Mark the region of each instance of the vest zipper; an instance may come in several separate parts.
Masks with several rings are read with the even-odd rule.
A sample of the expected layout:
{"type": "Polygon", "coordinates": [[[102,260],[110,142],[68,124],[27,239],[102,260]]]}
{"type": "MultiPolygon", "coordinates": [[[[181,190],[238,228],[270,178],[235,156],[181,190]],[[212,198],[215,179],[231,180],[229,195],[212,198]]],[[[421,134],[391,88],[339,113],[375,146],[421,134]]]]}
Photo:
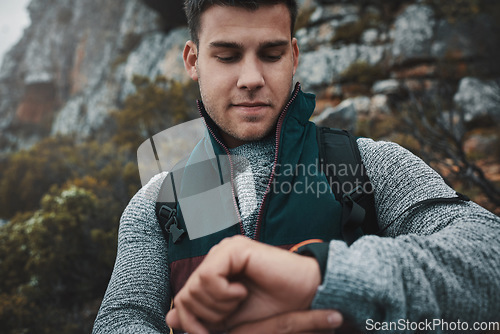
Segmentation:
{"type": "Polygon", "coordinates": [[[271,189],[270,189],[275,175],[275,171],[278,159],[279,145],[281,134],[281,130],[284,119],[290,106],[294,101],[300,90],[300,85],[301,84],[297,83],[292,96],[283,110],[279,117],[276,130],[276,134],[275,155],[272,169],[268,184],[263,198],[261,203],[259,209],[256,226],[256,230],[254,235],[252,239],[256,240],[259,235],[261,227],[262,215],[265,202],[271,189]]]}
{"type": "Polygon", "coordinates": [[[235,207],[237,215],[240,228],[240,234],[245,235],[241,217],[239,210],[238,204],[236,200],[236,196],[234,186],[234,181],[233,183],[234,178],[233,163],[229,149],[225,145],[222,141],[220,141],[213,131],[211,127],[208,125],[202,112],[201,104],[202,103],[198,102],[198,110],[205,125],[205,126],[209,131],[212,136],[223,149],[228,157],[230,164],[230,178],[232,195],[233,203],[235,207]]]}

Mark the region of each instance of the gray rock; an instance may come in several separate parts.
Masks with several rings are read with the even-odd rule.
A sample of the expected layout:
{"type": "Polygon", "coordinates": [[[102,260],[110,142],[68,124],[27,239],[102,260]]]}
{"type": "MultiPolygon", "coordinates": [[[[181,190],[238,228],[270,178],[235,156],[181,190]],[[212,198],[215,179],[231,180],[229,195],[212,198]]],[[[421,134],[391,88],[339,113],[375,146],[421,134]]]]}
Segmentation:
{"type": "Polygon", "coordinates": [[[330,107],[326,108],[320,115],[311,120],[319,126],[331,127],[343,129],[347,130],[354,133],[356,129],[357,116],[357,112],[354,101],[351,99],[349,99],[344,101],[334,108],[330,107]]]}
{"type": "Polygon", "coordinates": [[[109,116],[109,112],[117,108],[115,100],[110,99],[110,97],[116,97],[118,93],[118,86],[108,81],[108,85],[104,85],[98,90],[92,94],[87,93],[84,97],[82,95],[71,98],[57,114],[52,127],[52,134],[74,135],[78,139],[84,139],[90,136],[102,127],[109,116]]]}
{"type": "Polygon", "coordinates": [[[387,95],[381,94],[376,94],[371,97],[370,104],[370,108],[369,113],[373,115],[379,114],[381,113],[386,114],[390,113],[391,109],[389,103],[389,99],[387,95]]]}
{"type": "Polygon", "coordinates": [[[335,50],[327,48],[322,48],[316,51],[302,54],[296,74],[296,79],[301,82],[303,89],[307,91],[315,87],[327,86],[333,83],[334,64],[332,64],[332,60],[334,57],[335,50]]]}
{"type": "Polygon", "coordinates": [[[53,123],[52,130],[52,134],[60,134],[65,135],[73,133],[77,130],[77,125],[79,121],[82,126],[85,127],[85,100],[83,96],[78,96],[69,100],[59,112],[55,119],[53,123]]]}
{"type": "Polygon", "coordinates": [[[361,114],[361,113],[365,114],[369,112],[371,103],[371,101],[370,97],[366,96],[357,96],[349,99],[352,100],[357,113],[357,114],[361,114]]]}
{"type": "Polygon", "coordinates": [[[135,92],[135,88],[132,82],[133,75],[139,75],[151,78],[154,78],[159,75],[163,75],[168,79],[172,79],[180,82],[184,82],[190,80],[185,71],[182,56],[182,52],[185,41],[189,39],[189,33],[187,28],[178,28],[173,30],[167,35],[160,33],[154,33],[144,38],[140,45],[130,54],[124,66],[124,73],[125,79],[120,96],[120,101],[124,101],[127,96],[135,92]]]}
{"type": "Polygon", "coordinates": [[[305,90],[309,90],[314,91],[321,87],[327,86],[332,84],[340,79],[340,75],[345,71],[353,64],[357,62],[365,62],[370,65],[374,66],[380,64],[384,58],[386,50],[385,46],[371,46],[350,44],[339,49],[322,48],[316,51],[303,54],[297,72],[296,77],[302,84],[305,90]]]}
{"type": "Polygon", "coordinates": [[[334,19],[339,20],[340,24],[344,24],[349,22],[353,20],[353,18],[359,18],[360,6],[356,4],[335,4],[331,5],[327,4],[325,5],[316,7],[310,18],[310,23],[314,24],[334,19]]]}
{"type": "Polygon", "coordinates": [[[433,11],[430,6],[422,5],[409,5],[406,9],[400,16],[396,18],[393,29],[394,39],[392,47],[392,61],[396,64],[401,64],[412,61],[429,59],[431,56],[431,50],[436,22],[433,11]]]}
{"type": "Polygon", "coordinates": [[[362,44],[372,45],[377,43],[379,38],[378,39],[379,34],[377,29],[372,28],[367,30],[362,33],[361,40],[362,44]]]}
{"type": "Polygon", "coordinates": [[[495,80],[483,80],[471,77],[465,77],[460,82],[458,90],[454,97],[454,102],[457,108],[461,108],[464,112],[465,121],[469,122],[482,117],[489,116],[496,122],[500,122],[500,78],[495,80]]]}
{"type": "Polygon", "coordinates": [[[313,24],[318,22],[324,19],[324,7],[316,7],[316,8],[312,14],[311,15],[309,21],[309,23],[313,24]]]}
{"type": "Polygon", "coordinates": [[[298,41],[298,45],[301,52],[312,51],[318,49],[321,45],[329,45],[335,35],[336,28],[338,25],[338,21],[329,21],[320,25],[307,28],[303,28],[296,32],[296,37],[298,41]]]}
{"type": "Polygon", "coordinates": [[[373,94],[397,94],[401,92],[401,85],[399,81],[395,79],[389,79],[385,80],[376,81],[372,87],[372,90],[373,94]]]}
{"type": "Polygon", "coordinates": [[[359,5],[351,5],[345,4],[343,5],[330,5],[321,7],[317,7],[311,16],[308,26],[297,31],[296,35],[301,52],[313,51],[318,49],[322,46],[326,46],[330,44],[334,37],[338,28],[347,24],[356,22],[360,19],[359,14],[360,9],[359,5]]]}

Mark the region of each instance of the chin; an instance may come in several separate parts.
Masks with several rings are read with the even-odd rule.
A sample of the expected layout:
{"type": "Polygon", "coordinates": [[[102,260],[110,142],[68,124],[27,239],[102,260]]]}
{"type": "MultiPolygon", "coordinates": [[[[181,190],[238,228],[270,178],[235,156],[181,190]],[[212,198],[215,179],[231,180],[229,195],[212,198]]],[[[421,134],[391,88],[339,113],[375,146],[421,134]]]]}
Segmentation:
{"type": "Polygon", "coordinates": [[[248,142],[254,141],[258,141],[264,138],[271,133],[268,131],[266,132],[253,133],[242,136],[242,140],[248,142]]]}
{"type": "Polygon", "coordinates": [[[266,137],[272,133],[274,134],[275,128],[274,126],[259,126],[256,124],[248,124],[244,128],[240,128],[239,131],[232,132],[228,132],[234,138],[239,141],[243,142],[247,142],[258,141],[266,137]]]}

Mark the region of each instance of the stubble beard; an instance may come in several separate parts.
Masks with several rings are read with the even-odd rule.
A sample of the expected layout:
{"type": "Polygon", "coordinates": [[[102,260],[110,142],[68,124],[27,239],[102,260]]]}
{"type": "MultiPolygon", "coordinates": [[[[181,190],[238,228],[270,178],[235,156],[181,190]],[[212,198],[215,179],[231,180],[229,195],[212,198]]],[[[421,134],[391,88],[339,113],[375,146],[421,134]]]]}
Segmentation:
{"type": "MultiPolygon", "coordinates": [[[[272,131],[276,129],[277,122],[284,109],[291,97],[293,86],[293,74],[288,88],[289,94],[287,98],[283,101],[275,120],[273,124],[269,129],[265,129],[264,133],[246,136],[242,136],[237,133],[231,128],[225,125],[222,113],[213,112],[210,107],[211,103],[211,99],[205,95],[201,78],[198,68],[197,67],[198,83],[201,97],[205,110],[220,130],[229,136],[241,142],[252,142],[261,140],[270,135],[272,131]]],[[[258,121],[258,117],[250,116],[246,118],[246,123],[253,123],[258,121]]],[[[249,92],[248,99],[253,100],[255,97],[255,92],[249,92]]],[[[229,104],[226,108],[230,108],[229,104]]]]}

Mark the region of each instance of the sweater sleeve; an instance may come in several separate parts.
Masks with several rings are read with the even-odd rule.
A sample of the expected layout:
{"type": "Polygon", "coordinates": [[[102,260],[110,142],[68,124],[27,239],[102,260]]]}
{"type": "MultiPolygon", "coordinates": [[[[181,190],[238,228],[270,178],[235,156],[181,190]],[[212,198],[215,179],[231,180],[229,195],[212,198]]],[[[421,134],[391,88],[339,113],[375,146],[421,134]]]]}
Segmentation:
{"type": "Polygon", "coordinates": [[[165,316],[170,306],[169,287],[169,277],[167,261],[167,246],[155,215],[155,204],[161,184],[166,174],[164,173],[155,177],[134,196],[121,217],[118,238],[118,248],[116,261],[110,281],[93,328],[93,334],[123,334],[170,333],[165,323],[165,316]]]}
{"type": "Polygon", "coordinates": [[[364,236],[349,247],[342,241],[331,241],[326,274],[313,302],[313,308],[338,309],[362,330],[387,333],[413,333],[416,325],[423,326],[435,320],[436,327],[424,327],[424,332],[438,333],[457,332],[447,323],[461,321],[470,331],[476,322],[500,321],[500,218],[472,202],[436,203],[406,211],[413,204],[426,199],[456,196],[455,192],[447,186],[438,174],[417,157],[396,144],[359,138],[358,143],[363,161],[375,191],[376,209],[380,228],[385,228],[383,236],[364,236]],[[391,323],[395,326],[381,328],[391,323]]]}

